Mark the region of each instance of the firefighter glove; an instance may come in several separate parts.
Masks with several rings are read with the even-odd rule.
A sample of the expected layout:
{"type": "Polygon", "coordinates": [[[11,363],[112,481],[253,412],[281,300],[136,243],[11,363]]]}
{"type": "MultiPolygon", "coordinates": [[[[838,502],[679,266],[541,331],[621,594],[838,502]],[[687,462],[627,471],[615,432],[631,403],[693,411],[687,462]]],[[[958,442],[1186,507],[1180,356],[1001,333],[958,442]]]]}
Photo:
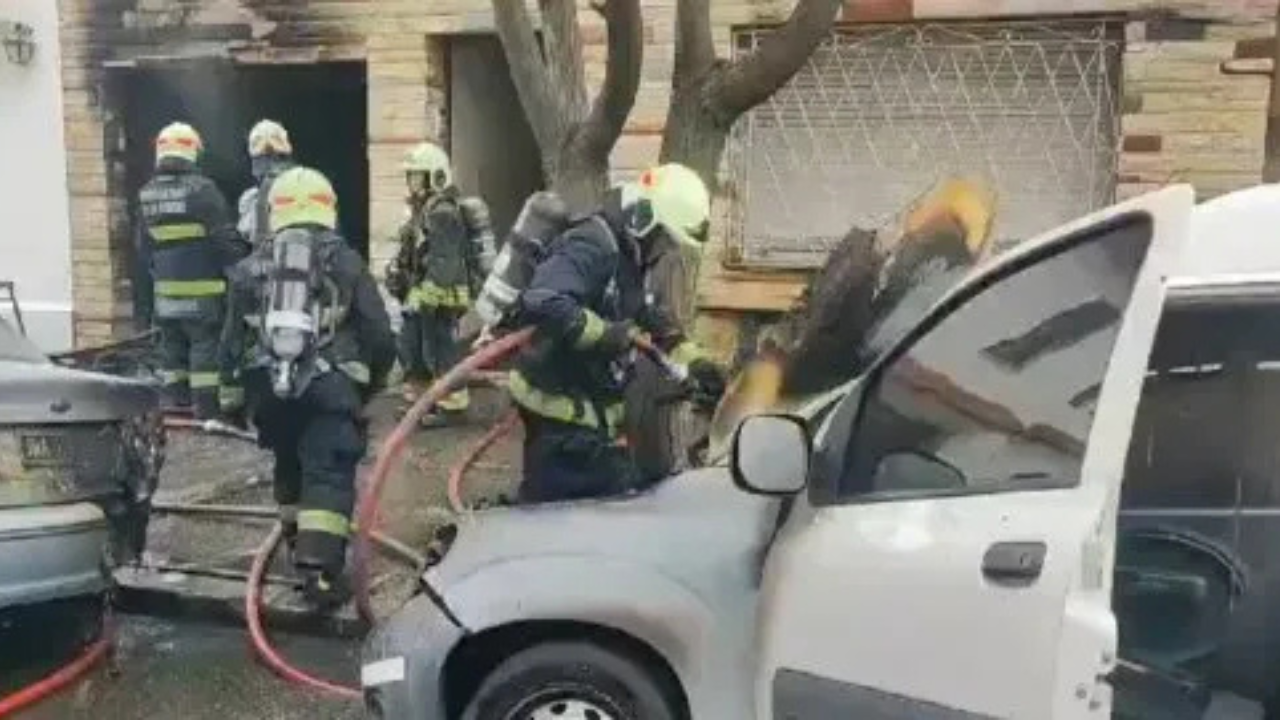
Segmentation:
{"type": "Polygon", "coordinates": [[[634,341],[641,333],[634,323],[627,321],[608,323],[596,346],[601,352],[611,357],[619,356],[630,350],[634,341]]]}
{"type": "Polygon", "coordinates": [[[689,379],[694,391],[694,404],[701,406],[713,406],[719,402],[726,389],[726,377],[722,370],[714,363],[705,359],[698,359],[689,364],[689,379]]]}

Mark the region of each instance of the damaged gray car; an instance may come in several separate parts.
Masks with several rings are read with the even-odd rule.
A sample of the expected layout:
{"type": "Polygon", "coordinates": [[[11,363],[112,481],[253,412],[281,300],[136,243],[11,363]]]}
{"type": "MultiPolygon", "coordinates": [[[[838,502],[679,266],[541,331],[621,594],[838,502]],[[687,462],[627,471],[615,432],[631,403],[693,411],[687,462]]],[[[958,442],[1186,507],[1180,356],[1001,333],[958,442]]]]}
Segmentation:
{"type": "Polygon", "coordinates": [[[143,549],[151,499],[165,454],[157,388],[145,382],[76,369],[53,361],[0,317],[0,609],[98,593],[108,586],[110,568],[135,558],[143,549]]]}

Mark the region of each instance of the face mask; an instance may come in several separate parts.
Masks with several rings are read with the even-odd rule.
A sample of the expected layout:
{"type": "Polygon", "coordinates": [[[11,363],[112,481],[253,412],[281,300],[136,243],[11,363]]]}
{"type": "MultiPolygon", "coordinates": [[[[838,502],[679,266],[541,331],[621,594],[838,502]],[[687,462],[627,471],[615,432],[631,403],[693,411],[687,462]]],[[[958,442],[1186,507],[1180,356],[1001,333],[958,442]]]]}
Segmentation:
{"type": "Polygon", "coordinates": [[[263,155],[251,158],[251,171],[255,179],[260,181],[268,175],[277,165],[277,159],[268,155],[263,155]]]}
{"type": "Polygon", "coordinates": [[[407,184],[411,194],[415,196],[425,196],[429,194],[429,187],[427,181],[427,175],[423,172],[411,172],[406,175],[407,184]]]}
{"type": "Polygon", "coordinates": [[[659,224],[652,203],[645,199],[640,199],[627,208],[625,214],[625,223],[627,232],[635,239],[640,240],[652,234],[657,229],[659,224]]]}

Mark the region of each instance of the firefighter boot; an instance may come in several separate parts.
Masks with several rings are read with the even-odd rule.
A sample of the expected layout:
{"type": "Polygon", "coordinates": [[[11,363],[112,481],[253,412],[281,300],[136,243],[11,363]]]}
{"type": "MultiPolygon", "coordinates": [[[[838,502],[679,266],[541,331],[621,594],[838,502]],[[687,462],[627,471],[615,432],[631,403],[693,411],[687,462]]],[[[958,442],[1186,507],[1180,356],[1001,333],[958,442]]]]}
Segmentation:
{"type": "Polygon", "coordinates": [[[349,601],[352,595],[350,583],[344,574],[316,569],[308,569],[304,574],[303,596],[307,603],[319,613],[330,613],[341,607],[349,601]]]}

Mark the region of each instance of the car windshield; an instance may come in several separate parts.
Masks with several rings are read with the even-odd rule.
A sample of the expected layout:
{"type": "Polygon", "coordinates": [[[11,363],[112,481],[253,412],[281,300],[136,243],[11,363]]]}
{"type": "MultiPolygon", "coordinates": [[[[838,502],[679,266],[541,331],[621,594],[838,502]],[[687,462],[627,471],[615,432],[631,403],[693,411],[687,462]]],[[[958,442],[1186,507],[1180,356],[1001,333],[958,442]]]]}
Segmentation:
{"type": "Polygon", "coordinates": [[[33,344],[22,335],[5,319],[0,316],[0,360],[15,361],[33,363],[43,363],[48,360],[33,344]]]}

